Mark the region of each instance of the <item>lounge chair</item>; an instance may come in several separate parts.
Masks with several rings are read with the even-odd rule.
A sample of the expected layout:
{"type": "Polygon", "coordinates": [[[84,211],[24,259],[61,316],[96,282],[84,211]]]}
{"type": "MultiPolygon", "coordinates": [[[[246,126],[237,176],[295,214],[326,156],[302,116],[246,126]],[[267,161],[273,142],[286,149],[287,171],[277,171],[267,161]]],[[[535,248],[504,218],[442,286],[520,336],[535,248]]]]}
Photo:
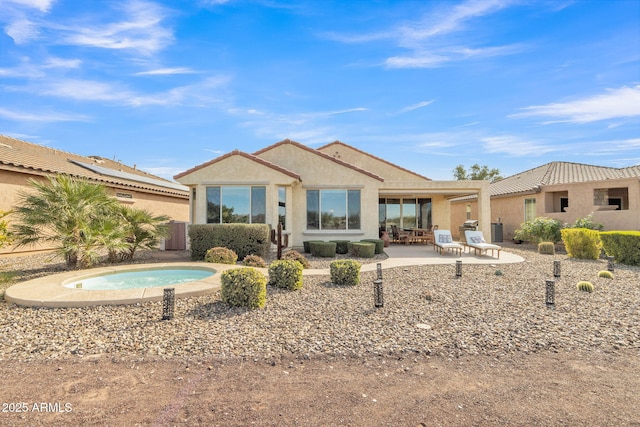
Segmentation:
{"type": "Polygon", "coordinates": [[[486,242],[481,231],[469,230],[465,230],[466,246],[474,249],[474,255],[478,256],[478,251],[481,255],[491,249],[491,255],[494,256],[494,251],[497,251],[498,259],[500,255],[501,246],[493,244],[486,242]]]}
{"type": "Polygon", "coordinates": [[[457,255],[461,256],[462,251],[464,248],[464,246],[457,242],[453,242],[452,236],[450,230],[434,230],[434,250],[438,250],[441,255],[443,250],[443,249],[455,251],[457,255]]]}

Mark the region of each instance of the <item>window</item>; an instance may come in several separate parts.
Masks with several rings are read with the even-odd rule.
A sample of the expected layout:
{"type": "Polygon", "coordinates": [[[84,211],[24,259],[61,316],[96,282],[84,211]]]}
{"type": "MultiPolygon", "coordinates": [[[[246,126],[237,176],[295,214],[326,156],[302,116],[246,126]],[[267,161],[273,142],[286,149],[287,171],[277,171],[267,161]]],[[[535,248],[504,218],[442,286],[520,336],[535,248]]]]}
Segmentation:
{"type": "Polygon", "coordinates": [[[404,199],[388,198],[379,198],[379,220],[381,228],[388,229],[395,225],[401,228],[428,228],[432,223],[432,207],[430,198],[408,198],[404,199]]]}
{"type": "Polygon", "coordinates": [[[361,207],[360,190],[351,190],[329,189],[327,190],[307,190],[307,229],[312,230],[351,230],[360,229],[361,207]]]}
{"type": "Polygon", "coordinates": [[[283,230],[286,229],[286,187],[278,187],[278,220],[282,225],[283,230]]]}
{"type": "Polygon", "coordinates": [[[527,222],[533,222],[536,217],[536,199],[534,198],[524,199],[524,221],[527,222]]]}
{"type": "Polygon", "coordinates": [[[554,191],[545,193],[544,206],[545,213],[557,213],[566,212],[569,205],[569,195],[568,191],[554,191]]]}
{"type": "Polygon", "coordinates": [[[207,187],[206,191],[207,201],[207,223],[265,223],[266,217],[266,187],[262,186],[227,186],[225,187],[207,187]]]}
{"type": "Polygon", "coordinates": [[[594,200],[593,204],[600,210],[629,210],[629,203],[628,188],[607,188],[603,189],[594,189],[594,200]]]}

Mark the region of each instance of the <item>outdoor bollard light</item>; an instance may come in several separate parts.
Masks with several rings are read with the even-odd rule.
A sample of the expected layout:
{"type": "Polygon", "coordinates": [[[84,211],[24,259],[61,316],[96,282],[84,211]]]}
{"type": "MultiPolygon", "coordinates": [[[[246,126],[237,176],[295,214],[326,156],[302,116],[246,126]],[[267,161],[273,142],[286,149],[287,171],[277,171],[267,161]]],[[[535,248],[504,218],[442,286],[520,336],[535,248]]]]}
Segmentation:
{"type": "Polygon", "coordinates": [[[555,281],[553,280],[547,280],[546,283],[546,303],[547,307],[552,308],[554,307],[555,301],[555,281]]]}
{"type": "Polygon", "coordinates": [[[457,260],[456,263],[456,277],[461,277],[462,275],[462,262],[461,260],[457,260]]]}
{"type": "Polygon", "coordinates": [[[614,272],[614,257],[612,256],[607,256],[607,270],[611,272],[614,272]]]}
{"type": "Polygon", "coordinates": [[[377,263],[377,279],[382,280],[382,265],[381,263],[377,263]]]}
{"type": "Polygon", "coordinates": [[[559,260],[556,260],[554,261],[553,274],[555,278],[559,278],[561,275],[561,264],[559,260]]]}
{"type": "Polygon", "coordinates": [[[374,285],[374,304],[376,308],[382,307],[384,306],[383,295],[383,290],[382,279],[377,279],[373,281],[374,285]]]}
{"type": "Polygon", "coordinates": [[[163,294],[163,313],[162,320],[170,320],[174,317],[175,294],[175,288],[165,288],[163,294]]]}

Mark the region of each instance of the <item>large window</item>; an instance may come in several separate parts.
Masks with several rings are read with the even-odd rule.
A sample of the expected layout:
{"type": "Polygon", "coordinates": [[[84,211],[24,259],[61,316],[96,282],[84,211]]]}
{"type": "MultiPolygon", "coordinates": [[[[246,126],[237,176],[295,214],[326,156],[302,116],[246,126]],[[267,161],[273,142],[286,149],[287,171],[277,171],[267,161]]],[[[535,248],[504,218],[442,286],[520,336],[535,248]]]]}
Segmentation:
{"type": "Polygon", "coordinates": [[[286,229],[286,187],[278,187],[278,219],[281,224],[283,229],[286,229]]]}
{"type": "Polygon", "coordinates": [[[325,189],[321,190],[307,190],[307,230],[355,230],[361,228],[361,207],[360,190],[325,189]]]}
{"type": "Polygon", "coordinates": [[[527,222],[533,222],[536,217],[536,199],[534,198],[529,198],[524,200],[524,221],[527,222]]]}
{"type": "Polygon", "coordinates": [[[207,201],[207,223],[265,223],[266,217],[266,187],[262,186],[217,186],[215,187],[207,187],[206,191],[207,201]]]}

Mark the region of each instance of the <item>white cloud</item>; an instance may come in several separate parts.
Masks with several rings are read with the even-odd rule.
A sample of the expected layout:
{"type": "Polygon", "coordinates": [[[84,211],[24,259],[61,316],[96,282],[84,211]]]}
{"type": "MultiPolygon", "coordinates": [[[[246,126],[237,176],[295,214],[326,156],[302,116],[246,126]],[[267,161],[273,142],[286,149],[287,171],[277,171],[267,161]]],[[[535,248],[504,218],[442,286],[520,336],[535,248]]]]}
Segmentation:
{"type": "Polygon", "coordinates": [[[134,0],[127,3],[122,7],[123,18],[119,21],[106,24],[97,24],[81,27],[63,27],[62,32],[66,33],[62,38],[63,43],[87,46],[109,49],[126,49],[138,51],[142,54],[149,54],[159,51],[173,41],[173,32],[167,28],[163,27],[162,22],[169,13],[163,8],[151,2],[134,0]]]}
{"type": "Polygon", "coordinates": [[[622,87],[618,89],[610,89],[606,93],[587,97],[567,102],[542,105],[523,108],[524,112],[511,115],[510,117],[529,117],[533,116],[552,117],[557,118],[545,124],[562,122],[577,123],[585,123],[603,120],[640,116],[640,85],[633,87],[622,87]]]}
{"type": "Polygon", "coordinates": [[[138,76],[153,75],[164,75],[187,74],[193,74],[197,72],[189,68],[183,67],[175,67],[173,68],[165,68],[150,70],[136,73],[134,74],[138,76]]]}
{"type": "Polygon", "coordinates": [[[4,29],[7,35],[11,37],[17,45],[22,45],[38,38],[39,32],[37,24],[25,18],[21,18],[13,21],[6,25],[4,29]]]}
{"type": "Polygon", "coordinates": [[[0,116],[8,120],[30,122],[55,122],[78,121],[89,121],[89,116],[64,114],[56,112],[40,112],[36,113],[30,112],[29,113],[9,110],[8,109],[0,108],[0,116]]]}
{"type": "Polygon", "coordinates": [[[503,153],[508,155],[517,157],[534,156],[538,156],[553,152],[558,151],[557,147],[553,145],[549,145],[542,142],[526,139],[517,136],[509,135],[504,135],[506,136],[486,137],[480,138],[484,146],[485,152],[492,153],[503,153]]]}
{"type": "Polygon", "coordinates": [[[427,106],[433,103],[434,101],[435,100],[432,100],[428,101],[423,101],[413,105],[405,107],[400,110],[400,113],[405,113],[413,111],[427,106]]]}
{"type": "Polygon", "coordinates": [[[55,0],[3,0],[7,3],[11,3],[19,5],[37,9],[43,12],[48,12],[55,0]]]}

